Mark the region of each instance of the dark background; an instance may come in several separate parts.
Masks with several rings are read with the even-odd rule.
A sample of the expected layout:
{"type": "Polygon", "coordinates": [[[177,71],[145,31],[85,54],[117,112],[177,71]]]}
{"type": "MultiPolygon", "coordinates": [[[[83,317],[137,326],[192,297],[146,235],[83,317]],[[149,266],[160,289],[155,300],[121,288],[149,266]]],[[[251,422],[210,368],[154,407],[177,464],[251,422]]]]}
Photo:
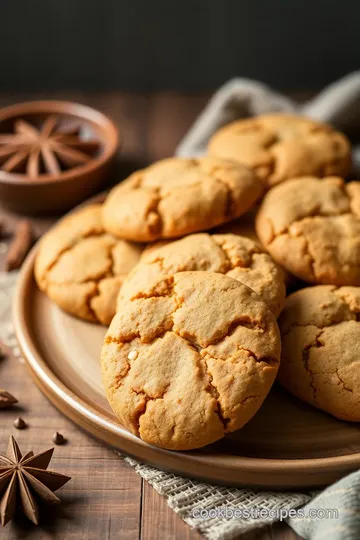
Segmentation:
{"type": "Polygon", "coordinates": [[[314,90],[360,66],[360,0],[102,0],[0,0],[0,71],[1,91],[45,91],[57,89],[107,90],[118,89],[138,91],[168,90],[191,91],[211,90],[233,76],[256,78],[283,90],[314,90]]]}

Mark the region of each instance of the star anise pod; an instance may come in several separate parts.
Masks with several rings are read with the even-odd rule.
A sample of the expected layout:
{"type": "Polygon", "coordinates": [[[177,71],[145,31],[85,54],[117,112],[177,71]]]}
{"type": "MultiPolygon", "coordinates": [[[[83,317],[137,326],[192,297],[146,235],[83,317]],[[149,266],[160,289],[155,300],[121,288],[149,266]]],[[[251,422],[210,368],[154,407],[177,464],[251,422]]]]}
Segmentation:
{"type": "Polygon", "coordinates": [[[10,407],[18,402],[18,400],[8,392],[5,390],[0,388],[0,409],[10,407]]]}
{"type": "Polygon", "coordinates": [[[40,128],[22,119],[17,120],[14,125],[14,133],[6,134],[0,134],[0,169],[6,172],[23,173],[32,178],[36,178],[43,174],[58,175],[63,171],[87,163],[97,151],[99,147],[98,142],[93,140],[85,140],[81,135],[79,126],[61,127],[59,117],[55,115],[49,115],[40,128]]]}
{"type": "Polygon", "coordinates": [[[70,477],[54,472],[46,470],[50,462],[54,450],[53,448],[42,453],[35,455],[31,451],[23,456],[15,439],[10,435],[8,449],[6,455],[0,454],[0,514],[1,524],[4,526],[13,518],[17,507],[20,507],[27,518],[37,525],[39,520],[39,513],[37,500],[57,504],[61,501],[53,492],[61,487],[70,480],[70,477]]]}

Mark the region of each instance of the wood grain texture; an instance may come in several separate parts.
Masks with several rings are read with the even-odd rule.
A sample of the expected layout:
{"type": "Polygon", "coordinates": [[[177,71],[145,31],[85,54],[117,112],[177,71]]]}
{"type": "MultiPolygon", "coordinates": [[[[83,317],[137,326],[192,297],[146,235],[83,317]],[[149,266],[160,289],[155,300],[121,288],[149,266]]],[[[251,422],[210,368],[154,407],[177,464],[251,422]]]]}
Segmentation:
{"type": "MultiPolygon", "coordinates": [[[[123,538],[154,540],[159,538],[199,540],[200,535],[185,524],[168,506],[165,500],[148,485],[120,458],[113,451],[83,433],[53,407],[34,385],[25,368],[18,359],[8,358],[0,362],[0,384],[16,395],[20,402],[19,406],[10,410],[0,412],[0,451],[5,450],[9,434],[14,433],[24,451],[28,448],[39,451],[52,446],[51,437],[55,431],[60,431],[69,440],[66,445],[57,447],[51,464],[54,469],[74,477],[59,493],[63,503],[57,510],[43,513],[41,526],[37,528],[25,520],[19,520],[0,531],[2,540],[27,539],[31,540],[72,539],[90,540],[123,538]],[[21,414],[29,424],[28,429],[22,432],[12,428],[13,420],[21,414]]],[[[60,92],[51,94],[9,95],[0,96],[0,106],[27,99],[53,98],[79,101],[97,108],[110,115],[124,133],[124,143],[118,158],[118,175],[110,180],[114,183],[138,166],[172,154],[176,145],[207,99],[207,94],[190,96],[167,94],[157,94],[151,95],[110,92],[102,93],[60,92]],[[176,117],[176,123],[169,120],[176,117]]],[[[295,540],[299,537],[283,523],[264,529],[246,537],[258,540],[295,540]]],[[[41,236],[54,221],[54,217],[32,219],[37,237],[41,236]]],[[[20,216],[6,212],[0,206],[0,216],[5,218],[7,233],[13,230],[20,216]]],[[[3,253],[0,257],[0,270],[4,259],[3,253]]]]}
{"type": "Polygon", "coordinates": [[[142,487],[142,504],[141,527],[141,540],[156,540],[160,539],[173,540],[199,540],[203,537],[200,533],[186,525],[168,505],[164,497],[160,495],[145,481],[142,487]]]}
{"type": "Polygon", "coordinates": [[[58,492],[63,503],[59,508],[51,511],[45,510],[41,515],[41,525],[40,530],[26,520],[20,519],[1,530],[1,538],[5,540],[21,537],[33,539],[53,538],[55,533],[62,533],[66,539],[74,538],[84,540],[90,538],[111,538],[110,533],[122,530],[123,538],[129,539],[138,538],[140,529],[141,497],[142,481],[123,460],[118,458],[112,449],[107,448],[90,438],[57,412],[35,387],[26,371],[25,366],[17,358],[11,357],[0,362],[0,383],[6,388],[10,388],[19,401],[19,405],[7,411],[2,411],[0,417],[0,441],[1,451],[5,451],[9,434],[13,434],[23,451],[32,450],[37,453],[53,446],[52,436],[55,431],[62,433],[68,441],[64,446],[56,446],[50,468],[72,477],[71,481],[58,492]],[[17,416],[23,417],[29,426],[26,430],[18,431],[12,425],[17,416]]]}

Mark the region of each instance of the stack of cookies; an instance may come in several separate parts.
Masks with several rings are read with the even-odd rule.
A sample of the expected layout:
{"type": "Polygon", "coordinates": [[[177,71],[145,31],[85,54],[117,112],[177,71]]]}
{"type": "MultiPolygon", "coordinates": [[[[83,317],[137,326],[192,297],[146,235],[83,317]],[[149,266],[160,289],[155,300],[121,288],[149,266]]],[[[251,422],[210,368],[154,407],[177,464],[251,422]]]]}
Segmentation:
{"type": "Polygon", "coordinates": [[[360,182],[345,182],[351,167],[351,147],[345,136],[328,126],[298,116],[268,115],[229,124],[214,135],[209,144],[208,156],[195,159],[168,158],[133,174],[110,192],[103,205],[90,205],[65,218],[41,240],[35,271],[38,286],[62,309],[85,320],[109,326],[101,353],[103,379],[108,401],[121,423],[143,440],[163,448],[181,450],[200,448],[247,424],[261,406],[276,379],[295,396],[339,418],[350,421],[360,421],[360,343],[360,182]],[[288,284],[299,289],[285,298],[288,284]]]}

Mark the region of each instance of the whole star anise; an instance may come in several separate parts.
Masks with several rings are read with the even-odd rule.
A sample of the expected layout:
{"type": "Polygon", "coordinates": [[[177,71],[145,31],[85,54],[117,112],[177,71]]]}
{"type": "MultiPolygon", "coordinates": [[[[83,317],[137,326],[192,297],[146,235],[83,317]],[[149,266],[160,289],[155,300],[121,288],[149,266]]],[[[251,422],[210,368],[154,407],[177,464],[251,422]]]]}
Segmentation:
{"type": "Polygon", "coordinates": [[[0,454],[0,516],[2,527],[15,516],[16,507],[20,507],[27,518],[37,525],[39,521],[39,515],[37,499],[49,503],[60,503],[60,500],[53,492],[61,487],[70,480],[70,477],[46,470],[49,464],[54,450],[53,448],[42,453],[35,455],[31,451],[23,456],[15,439],[11,435],[6,455],[0,454]]]}
{"type": "Polygon", "coordinates": [[[36,178],[43,174],[57,175],[66,170],[87,163],[98,149],[99,145],[97,141],[84,139],[80,134],[80,125],[74,125],[61,128],[59,116],[55,115],[49,115],[40,128],[22,119],[17,120],[14,124],[14,133],[6,134],[0,134],[0,169],[6,172],[24,173],[31,178],[36,178]]]}

